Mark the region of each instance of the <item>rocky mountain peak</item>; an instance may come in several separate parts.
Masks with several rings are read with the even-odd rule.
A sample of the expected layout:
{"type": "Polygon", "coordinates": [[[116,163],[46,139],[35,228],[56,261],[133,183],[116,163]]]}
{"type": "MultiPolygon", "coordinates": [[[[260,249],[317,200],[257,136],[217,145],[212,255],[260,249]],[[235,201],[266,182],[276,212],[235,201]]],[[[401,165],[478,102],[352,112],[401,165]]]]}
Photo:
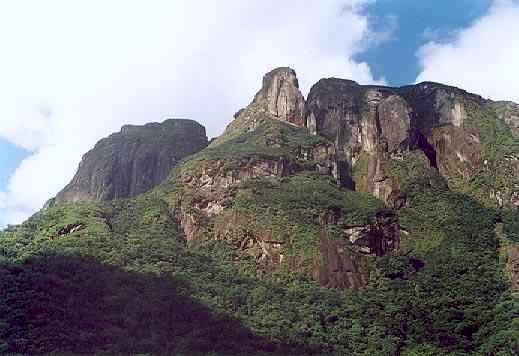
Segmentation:
{"type": "Polygon", "coordinates": [[[458,88],[434,82],[423,82],[418,84],[406,86],[396,89],[415,110],[417,119],[415,125],[418,129],[427,130],[436,127],[451,125],[455,127],[462,127],[467,117],[465,103],[469,101],[476,103],[484,101],[479,95],[472,94],[458,88]]]}
{"type": "Polygon", "coordinates": [[[169,119],[161,123],[149,123],[145,125],[126,125],[122,127],[121,131],[99,141],[92,150],[85,154],[73,179],[56,197],[56,202],[95,201],[104,201],[119,198],[132,197],[145,192],[156,186],[166,178],[174,166],[185,157],[199,151],[207,146],[208,141],[204,127],[195,121],[183,119],[169,119]]]}
{"type": "Polygon", "coordinates": [[[299,89],[299,85],[296,73],[293,69],[286,67],[280,67],[269,72],[264,76],[262,89],[255,95],[254,103],[259,103],[265,106],[268,113],[284,121],[300,126],[304,126],[304,120],[303,116],[305,104],[304,98],[299,89]]]}

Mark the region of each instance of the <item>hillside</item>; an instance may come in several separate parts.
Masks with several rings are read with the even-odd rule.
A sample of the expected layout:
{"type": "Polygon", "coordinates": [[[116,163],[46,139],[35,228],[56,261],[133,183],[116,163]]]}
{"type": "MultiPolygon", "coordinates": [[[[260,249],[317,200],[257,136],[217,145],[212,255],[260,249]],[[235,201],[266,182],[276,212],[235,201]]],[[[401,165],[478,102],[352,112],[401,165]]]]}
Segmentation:
{"type": "Polygon", "coordinates": [[[459,89],[434,82],[396,88],[360,85],[352,81],[334,78],[319,80],[305,99],[299,90],[296,74],[291,68],[278,68],[266,74],[261,87],[250,105],[240,110],[222,135],[208,145],[203,127],[189,120],[169,120],[164,123],[126,128],[97,144],[84,158],[75,178],[52,202],[25,222],[0,233],[0,352],[25,354],[66,353],[261,355],[265,354],[410,355],[518,355],[519,344],[519,111],[515,103],[491,101],[459,89]]]}

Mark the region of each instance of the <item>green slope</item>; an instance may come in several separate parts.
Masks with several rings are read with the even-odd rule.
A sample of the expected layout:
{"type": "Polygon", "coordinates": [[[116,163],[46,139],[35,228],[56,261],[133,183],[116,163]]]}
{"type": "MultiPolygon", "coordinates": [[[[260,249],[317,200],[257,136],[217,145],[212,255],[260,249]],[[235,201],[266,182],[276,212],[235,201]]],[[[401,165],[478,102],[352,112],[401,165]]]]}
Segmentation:
{"type": "MultiPolygon", "coordinates": [[[[152,191],[132,199],[101,203],[82,203],[54,206],[37,214],[21,225],[0,233],[0,352],[21,353],[228,354],[449,355],[516,355],[519,348],[518,299],[508,289],[495,228],[502,211],[477,200],[471,192],[453,191],[435,169],[428,168],[426,158],[413,152],[392,163],[391,172],[407,195],[407,205],[397,212],[403,232],[400,250],[378,258],[370,256],[364,260],[371,273],[368,287],[359,290],[322,288],[311,276],[319,257],[319,240],[323,230],[323,212],[338,212],[338,220],[324,229],[331,238],[339,239],[344,228],[364,224],[385,205],[369,195],[340,188],[332,178],[315,173],[315,161],[301,157],[300,150],[326,144],[326,140],[267,117],[252,131],[245,126],[176,167],[169,180],[152,191]],[[187,184],[181,178],[186,174],[199,175],[216,161],[225,161],[224,171],[233,171],[250,158],[286,160],[299,167],[288,175],[250,178],[216,192],[187,184]],[[260,258],[264,254],[257,244],[244,249],[246,236],[256,238],[267,235],[278,243],[287,263],[270,263],[260,258]],[[201,239],[188,244],[177,214],[187,209],[198,221],[201,239]],[[229,198],[221,215],[210,216],[195,206],[221,195],[229,198]],[[80,227],[73,233],[62,233],[73,226],[80,227]]],[[[511,210],[503,221],[505,238],[515,239],[519,231],[511,210]]]]}

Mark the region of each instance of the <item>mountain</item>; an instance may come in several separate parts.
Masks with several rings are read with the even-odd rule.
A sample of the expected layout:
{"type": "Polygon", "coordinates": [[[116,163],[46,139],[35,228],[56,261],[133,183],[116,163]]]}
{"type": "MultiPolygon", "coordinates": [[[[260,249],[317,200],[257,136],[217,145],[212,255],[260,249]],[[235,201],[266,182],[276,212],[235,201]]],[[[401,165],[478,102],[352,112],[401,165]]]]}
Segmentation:
{"type": "Polygon", "coordinates": [[[143,193],[156,186],[166,178],[173,167],[182,159],[205,148],[208,143],[204,127],[192,120],[170,119],[160,123],[150,123],[143,126],[125,125],[121,131],[99,141],[93,149],[84,155],[74,179],[56,196],[55,202],[71,202],[91,200],[100,201],[133,197],[143,193]]]}
{"type": "Polygon", "coordinates": [[[280,67],[264,75],[262,87],[247,107],[240,110],[222,135],[207,145],[204,128],[191,121],[169,120],[164,123],[128,128],[101,141],[85,156],[73,181],[47,206],[24,223],[0,233],[0,259],[0,351],[15,353],[229,354],[446,355],[516,355],[519,348],[519,170],[518,105],[508,102],[494,102],[456,88],[436,83],[424,83],[398,88],[360,85],[350,80],[327,78],[315,83],[306,99],[301,95],[295,70],[280,67]]]}

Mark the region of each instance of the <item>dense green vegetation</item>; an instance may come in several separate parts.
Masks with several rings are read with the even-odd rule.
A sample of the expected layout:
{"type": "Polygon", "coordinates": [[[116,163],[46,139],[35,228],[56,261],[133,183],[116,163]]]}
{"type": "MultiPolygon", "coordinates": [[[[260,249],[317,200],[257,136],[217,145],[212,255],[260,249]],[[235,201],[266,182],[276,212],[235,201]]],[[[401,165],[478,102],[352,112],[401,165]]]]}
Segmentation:
{"type": "MultiPolygon", "coordinates": [[[[463,195],[449,191],[434,170],[409,183],[407,192],[413,207],[401,210],[402,227],[410,234],[404,239],[404,254],[386,256],[378,261],[378,275],[365,291],[323,289],[302,274],[280,270],[268,276],[258,277],[254,260],[224,242],[209,242],[187,249],[167,206],[156,194],[148,194],[133,200],[119,201],[106,205],[81,204],[54,207],[38,214],[19,227],[4,232],[0,244],[3,257],[1,284],[3,292],[0,297],[1,321],[0,344],[4,351],[33,353],[57,351],[61,352],[188,353],[248,354],[275,351],[283,354],[336,352],[340,354],[412,355],[465,354],[474,353],[512,355],[518,339],[516,299],[505,292],[506,286],[501,274],[494,230],[495,213],[463,195]],[[57,231],[65,224],[83,222],[86,229],[56,238],[57,231]],[[410,255],[425,261],[425,267],[416,274],[409,274],[410,255]],[[435,235],[434,249],[427,239],[435,235]]],[[[305,222],[314,207],[320,205],[362,211],[360,204],[367,204],[367,213],[378,206],[367,201],[338,199],[336,187],[323,188],[322,178],[310,175],[295,177],[279,182],[260,181],[247,183],[235,203],[237,208],[263,210],[274,207],[296,221],[305,222]],[[322,200],[315,195],[315,183],[323,193],[322,200]]]]}
{"type": "MultiPolygon", "coordinates": [[[[326,214],[334,214],[338,220],[334,226],[329,226],[328,231],[333,236],[340,237],[341,229],[351,226],[367,225],[368,218],[384,207],[382,203],[369,194],[340,189],[332,178],[309,172],[296,175],[280,179],[271,179],[261,178],[248,181],[238,187],[238,191],[229,210],[229,214],[240,217],[248,223],[240,223],[238,228],[247,230],[238,232],[238,237],[251,235],[262,236],[268,235],[283,244],[282,251],[293,263],[290,268],[300,271],[310,271],[319,257],[319,235],[322,228],[322,221],[326,214]]],[[[225,214],[219,218],[225,225],[225,219],[229,215],[225,214]]]]}
{"type": "Polygon", "coordinates": [[[509,208],[510,197],[519,184],[519,180],[515,163],[519,154],[519,138],[513,135],[511,130],[504,120],[498,118],[498,113],[500,109],[500,103],[477,104],[472,102],[466,102],[467,120],[464,125],[468,128],[476,131],[480,141],[479,163],[469,167],[470,175],[463,177],[451,177],[449,184],[453,190],[466,193],[489,206],[509,208]],[[489,199],[490,195],[495,197],[489,199]]]}
{"type": "MultiPolygon", "coordinates": [[[[333,238],[340,238],[347,227],[362,225],[385,205],[370,195],[342,189],[329,177],[310,172],[311,160],[301,158],[301,151],[328,142],[303,130],[273,120],[259,124],[251,130],[244,126],[219,143],[181,163],[162,186],[137,198],[103,203],[58,204],[40,212],[22,224],[0,232],[0,353],[38,354],[42,353],[193,354],[233,355],[292,354],[383,355],[485,355],[514,356],[519,351],[519,299],[508,288],[499,251],[496,222],[503,222],[503,232],[508,240],[519,241],[518,211],[494,209],[467,192],[454,192],[422,153],[412,152],[388,163],[390,178],[399,185],[406,202],[398,212],[402,233],[401,249],[379,258],[374,257],[370,282],[365,290],[325,289],[312,279],[309,272],[318,257],[318,239],[328,213],[338,220],[326,227],[333,238]],[[188,205],[204,199],[208,193],[181,185],[177,179],[182,172],[195,172],[205,163],[221,159],[229,170],[241,160],[253,157],[283,159],[300,164],[300,172],[291,176],[250,179],[223,192],[233,198],[222,214],[203,220],[206,238],[188,247],[178,220],[178,200],[188,205]],[[298,261],[281,268],[262,269],[256,255],[236,245],[232,233],[241,238],[264,234],[283,245],[286,260],[298,261]],[[230,219],[241,219],[238,227],[230,225],[230,219]]],[[[362,177],[368,166],[361,158],[355,172],[362,177]]]]}

